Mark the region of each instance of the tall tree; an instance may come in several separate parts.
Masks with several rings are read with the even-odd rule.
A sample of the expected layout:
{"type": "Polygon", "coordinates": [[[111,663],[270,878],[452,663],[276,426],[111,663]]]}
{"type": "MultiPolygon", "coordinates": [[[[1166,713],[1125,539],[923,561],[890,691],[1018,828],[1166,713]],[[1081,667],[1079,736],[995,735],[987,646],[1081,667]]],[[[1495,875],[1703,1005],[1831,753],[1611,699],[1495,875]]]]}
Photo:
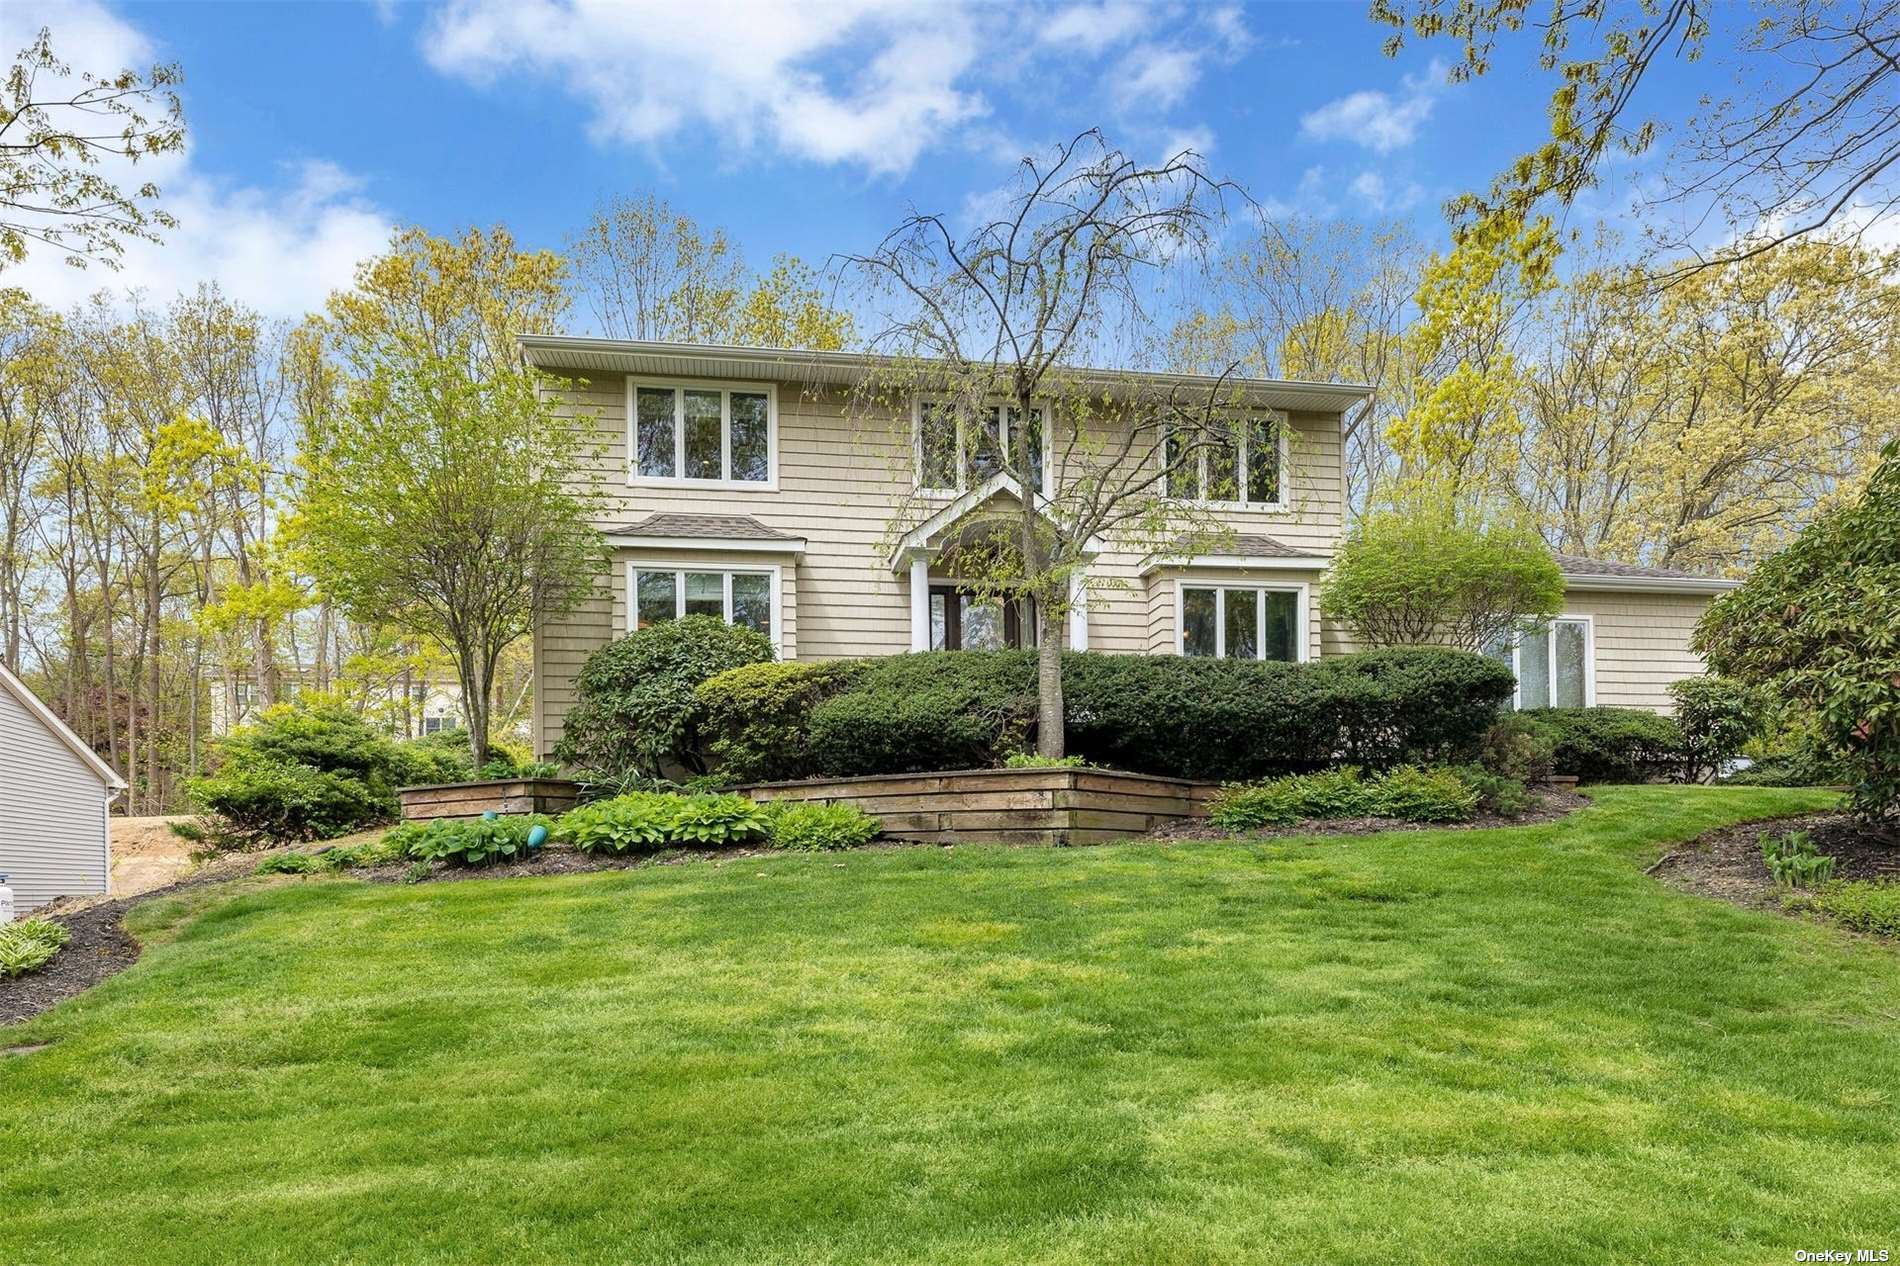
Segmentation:
{"type": "Polygon", "coordinates": [[[398,234],[389,253],[359,267],[355,289],[332,296],[319,331],[344,367],[342,381],[327,383],[314,366],[305,366],[299,393],[317,411],[306,418],[299,509],[300,552],[325,595],[354,619],[434,641],[454,658],[476,765],[486,762],[496,669],[508,644],[529,634],[535,614],[566,610],[588,593],[602,566],[600,538],[587,524],[588,501],[563,486],[583,457],[579,433],[555,416],[521,357],[515,335],[555,328],[567,303],[565,262],[550,252],[521,252],[504,228],[447,239],[412,230],[398,234]]]}
{"type": "Polygon", "coordinates": [[[149,181],[128,192],[104,172],[107,160],[131,164],[183,149],[185,134],[177,88],[183,78],[176,64],[156,65],[147,71],[75,72],[53,53],[50,29],[42,28],[33,43],[19,52],[0,91],[0,268],[21,262],[34,242],[58,253],[69,263],[81,266],[95,258],[115,268],[126,239],[158,240],[160,229],[175,227],[175,219],[156,205],[160,189],[149,181]]]}
{"type": "Polygon", "coordinates": [[[439,644],[454,657],[476,766],[487,760],[493,690],[504,651],[531,631],[536,614],[568,610],[585,598],[604,564],[599,534],[589,525],[589,505],[566,487],[581,458],[578,434],[555,417],[530,374],[515,370],[473,380],[453,357],[388,360],[354,388],[342,413],[312,430],[301,506],[313,568],[324,591],[357,620],[391,626],[439,644]]]}
{"type": "MultiPolygon", "coordinates": [[[[1233,365],[1209,380],[1164,386],[1134,373],[1106,375],[1083,368],[1105,340],[1117,338],[1160,352],[1168,340],[1148,302],[1163,279],[1205,262],[1228,185],[1210,178],[1192,150],[1151,166],[1132,159],[1089,130],[1042,158],[1025,158],[1003,214],[960,235],[945,216],[910,215],[872,252],[848,260],[891,315],[869,344],[894,358],[859,386],[856,405],[865,416],[888,415],[892,402],[925,399],[938,422],[921,437],[923,468],[946,470],[954,480],[1006,479],[1010,487],[991,509],[974,505],[955,542],[957,576],[984,596],[1033,600],[1038,614],[1038,751],[1062,755],[1065,717],[1061,655],[1068,614],[1098,541],[1112,533],[1172,545],[1219,531],[1169,491],[1207,458],[1216,482],[1235,451],[1233,365]],[[1039,491],[1047,427],[1054,460],[1046,494],[1039,491]]],[[[936,506],[920,493],[898,507],[893,534],[936,506]]],[[[909,463],[909,436],[898,447],[909,463]]]]}

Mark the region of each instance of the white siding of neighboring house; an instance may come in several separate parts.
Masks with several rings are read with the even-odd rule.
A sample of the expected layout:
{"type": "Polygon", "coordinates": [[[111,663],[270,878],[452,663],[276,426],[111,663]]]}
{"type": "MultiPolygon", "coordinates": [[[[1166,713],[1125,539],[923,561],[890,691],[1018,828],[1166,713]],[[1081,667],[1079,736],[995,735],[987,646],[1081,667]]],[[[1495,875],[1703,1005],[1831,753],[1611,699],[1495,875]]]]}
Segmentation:
{"type": "Polygon", "coordinates": [[[111,788],[5,686],[0,683],[0,872],[8,875],[18,909],[28,911],[57,897],[104,893],[108,885],[107,816],[111,788]]]}

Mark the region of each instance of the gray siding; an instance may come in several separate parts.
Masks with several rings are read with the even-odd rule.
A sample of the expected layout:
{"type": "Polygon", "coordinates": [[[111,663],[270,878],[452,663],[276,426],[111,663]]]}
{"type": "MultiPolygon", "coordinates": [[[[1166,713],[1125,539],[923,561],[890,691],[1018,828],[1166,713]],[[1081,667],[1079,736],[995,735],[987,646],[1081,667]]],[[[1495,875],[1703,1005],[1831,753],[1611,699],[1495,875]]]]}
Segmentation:
{"type": "Polygon", "coordinates": [[[109,790],[95,773],[58,736],[47,729],[4,685],[0,685],[0,873],[8,873],[18,908],[29,910],[60,896],[100,893],[107,891],[106,818],[109,790]]]}

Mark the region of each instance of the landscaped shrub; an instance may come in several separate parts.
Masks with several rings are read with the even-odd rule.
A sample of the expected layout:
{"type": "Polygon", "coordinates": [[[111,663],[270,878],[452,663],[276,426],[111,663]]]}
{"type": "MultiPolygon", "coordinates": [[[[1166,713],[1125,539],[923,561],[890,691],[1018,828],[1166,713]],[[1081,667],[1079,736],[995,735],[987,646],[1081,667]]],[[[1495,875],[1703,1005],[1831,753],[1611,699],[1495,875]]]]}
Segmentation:
{"type": "Polygon", "coordinates": [[[398,745],[349,711],[331,707],[305,709],[285,706],[269,709],[255,725],[240,728],[214,744],[215,772],[187,783],[187,795],[208,817],[201,825],[203,842],[229,849],[333,837],[392,818],[398,809],[394,790],[409,767],[398,745]]]}
{"type": "Polygon", "coordinates": [[[545,838],[550,821],[545,815],[533,814],[457,821],[437,819],[427,823],[408,823],[394,829],[384,838],[387,844],[415,862],[445,861],[474,867],[529,857],[541,846],[536,840],[536,827],[543,828],[540,838],[545,838]]]}
{"type": "Polygon", "coordinates": [[[1748,742],[1760,734],[1763,719],[1759,692],[1732,680],[1709,674],[1680,679],[1669,687],[1675,706],[1675,720],[1681,737],[1685,779],[1693,783],[1712,779],[1740,754],[1748,742]]]}
{"type": "Polygon", "coordinates": [[[576,703],[568,710],[557,754],[562,761],[585,770],[616,776],[636,772],[659,778],[682,766],[693,772],[705,772],[695,752],[696,688],[714,675],[742,665],[771,660],[773,652],[770,640],[756,631],[709,616],[695,615],[643,628],[590,654],[576,680],[576,703]]]}
{"type": "Polygon", "coordinates": [[[1778,835],[1761,834],[1758,841],[1765,866],[1777,884],[1794,888],[1812,888],[1831,879],[1835,864],[1835,858],[1817,853],[1809,833],[1797,830],[1778,835]]]}
{"type": "Polygon", "coordinates": [[[814,706],[809,723],[810,772],[835,776],[991,767],[1022,746],[1033,727],[1036,707],[1033,651],[961,651],[909,654],[865,661],[850,688],[814,706]]]}
{"type": "Polygon", "coordinates": [[[1452,770],[1404,766],[1388,772],[1378,780],[1374,788],[1373,804],[1375,815],[1422,823],[1442,823],[1467,821],[1476,813],[1480,795],[1452,770]]]}
{"type": "Polygon", "coordinates": [[[803,851],[831,851],[861,846],[875,839],[882,832],[879,820],[852,805],[840,803],[784,802],[766,805],[771,845],[779,849],[803,851]]]}
{"type": "Polygon", "coordinates": [[[669,842],[679,845],[706,847],[735,846],[763,840],[770,831],[764,807],[737,794],[720,795],[695,795],[677,798],[669,827],[669,842]]]}
{"type": "Polygon", "coordinates": [[[1595,707],[1528,710],[1521,714],[1547,729],[1553,741],[1553,766],[1557,773],[1575,775],[1583,783],[1644,782],[1678,773],[1682,765],[1682,737],[1672,719],[1638,709],[1595,707]]]}
{"type": "Polygon", "coordinates": [[[471,763],[470,741],[466,731],[458,728],[445,730],[396,744],[399,763],[398,785],[405,786],[484,780],[555,776],[559,770],[558,764],[534,761],[530,750],[523,744],[491,738],[487,760],[479,769],[471,763]]]}
{"type": "Polygon", "coordinates": [[[1722,780],[1725,784],[1785,787],[1837,786],[1851,782],[1854,774],[1819,733],[1816,719],[1808,709],[1795,705],[1777,705],[1770,701],[1770,717],[1761,735],[1744,746],[1743,751],[1754,763],[1722,780]]]}
{"type": "Polygon", "coordinates": [[[668,843],[678,797],[651,792],[634,792],[581,806],[560,816],[552,828],[552,839],[588,853],[603,851],[617,854],[650,851],[668,843]]]}
{"type": "Polygon", "coordinates": [[[1082,768],[1087,766],[1086,758],[1078,755],[1071,755],[1060,757],[1052,757],[1033,752],[1020,751],[1011,753],[1004,760],[1004,768],[1011,769],[1082,768]]]}
{"type": "Polygon", "coordinates": [[[1294,775],[1255,783],[1223,787],[1210,807],[1210,821],[1224,829],[1245,830],[1271,825],[1286,825],[1308,818],[1344,818],[1368,815],[1374,811],[1376,794],[1374,785],[1363,779],[1358,770],[1350,767],[1306,775],[1294,775]]]}
{"type": "Polygon", "coordinates": [[[321,855],[296,852],[284,852],[267,857],[256,866],[253,873],[257,875],[302,875],[324,872],[335,868],[325,862],[321,855]]]}
{"type": "Polygon", "coordinates": [[[1480,763],[1454,767],[1452,771],[1476,796],[1478,809],[1484,812],[1507,816],[1515,816],[1531,808],[1535,800],[1525,783],[1519,779],[1496,773],[1480,763]]]}
{"type": "Polygon", "coordinates": [[[1523,784],[1542,782],[1552,774],[1555,749],[1554,733],[1550,728],[1522,714],[1514,713],[1503,717],[1486,732],[1479,756],[1479,764],[1491,774],[1523,784]]]}
{"type": "Polygon", "coordinates": [[[1793,893],[1783,900],[1787,908],[1822,913],[1855,930],[1891,937],[1900,937],[1900,884],[1888,882],[1853,881],[1830,881],[1811,891],[1793,893]]]}
{"type": "Polygon", "coordinates": [[[1694,645],[1719,673],[1769,688],[1778,699],[1806,710],[1830,757],[1848,773],[1855,810],[1869,819],[1900,816],[1900,641],[1894,634],[1900,627],[1900,442],[1888,443],[1862,495],[1854,502],[1818,516],[1785,550],[1759,563],[1741,587],[1716,599],[1699,622],[1694,645]]]}
{"type": "Polygon", "coordinates": [[[29,918],[0,926],[0,978],[10,978],[37,970],[49,962],[70,939],[70,930],[61,923],[46,918],[29,918]]]}
{"type": "Polygon", "coordinates": [[[849,686],[863,670],[861,661],[809,661],[751,663],[721,672],[698,685],[695,694],[700,711],[698,726],[710,766],[733,784],[800,778],[808,769],[809,719],[814,706],[849,686]]]}
{"type": "MultiPolygon", "coordinates": [[[[1303,665],[1159,656],[1070,653],[1064,661],[1068,753],[1088,765],[1156,774],[1240,781],[1352,763],[1371,768],[1470,760],[1514,685],[1509,669],[1482,656],[1432,647],[1359,653],[1303,665]]],[[[820,692],[789,688],[774,697],[755,734],[722,682],[720,741],[742,755],[734,781],[759,772],[750,753],[771,753],[771,772],[779,779],[995,767],[1029,744],[1035,724],[1035,657],[1028,651],[919,653],[864,661],[820,692]],[[802,717],[800,711],[811,694],[823,694],[802,717]]]]}

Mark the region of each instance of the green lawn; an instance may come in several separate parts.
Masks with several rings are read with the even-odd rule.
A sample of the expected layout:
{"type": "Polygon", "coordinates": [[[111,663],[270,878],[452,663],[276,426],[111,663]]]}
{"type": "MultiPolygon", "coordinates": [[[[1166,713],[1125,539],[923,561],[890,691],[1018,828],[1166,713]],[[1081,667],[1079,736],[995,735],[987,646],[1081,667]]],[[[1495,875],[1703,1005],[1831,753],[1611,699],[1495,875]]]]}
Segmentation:
{"type": "Polygon", "coordinates": [[[1790,1262],[1794,1249],[1900,1246],[1900,952],[1832,929],[1674,893],[1640,874],[1661,849],[1717,824],[1823,806],[1822,795],[1764,789],[1602,789],[1596,806],[1557,826],[1252,844],[1141,844],[1072,850],[924,849],[695,864],[562,878],[395,887],[312,879],[142,906],[133,923],[153,944],[136,968],[4,1038],[55,1046],[0,1062],[0,1259],[9,1263],[280,1262],[1790,1262]]]}

